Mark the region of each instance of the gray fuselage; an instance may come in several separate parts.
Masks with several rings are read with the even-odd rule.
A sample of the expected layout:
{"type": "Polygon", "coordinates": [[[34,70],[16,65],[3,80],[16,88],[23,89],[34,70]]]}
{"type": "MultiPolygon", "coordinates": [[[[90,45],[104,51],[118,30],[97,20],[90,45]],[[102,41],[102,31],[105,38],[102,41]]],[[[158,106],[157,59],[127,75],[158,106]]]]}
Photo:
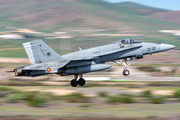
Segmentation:
{"type": "Polygon", "coordinates": [[[21,67],[14,70],[17,76],[37,76],[52,73],[59,74],[63,76],[68,75],[74,75],[86,73],[91,72],[99,71],[110,68],[112,66],[105,64],[105,62],[118,60],[119,59],[124,59],[125,61],[138,59],[143,58],[143,55],[156,53],[164,51],[169,50],[175,47],[175,46],[168,44],[155,43],[141,42],[136,40],[130,39],[126,39],[124,40],[117,41],[115,42],[110,44],[92,48],[82,50],[67,54],[60,56],[48,46],[41,40],[37,40],[28,42],[23,44],[30,60],[32,64],[30,65],[21,67]]]}

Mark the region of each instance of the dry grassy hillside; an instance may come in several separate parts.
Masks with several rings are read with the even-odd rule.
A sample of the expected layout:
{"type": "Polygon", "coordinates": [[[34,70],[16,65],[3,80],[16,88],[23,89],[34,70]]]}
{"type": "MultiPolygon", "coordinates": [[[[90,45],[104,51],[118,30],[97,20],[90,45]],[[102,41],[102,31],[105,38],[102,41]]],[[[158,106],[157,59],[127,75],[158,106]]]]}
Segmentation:
{"type": "MultiPolygon", "coordinates": [[[[153,13],[154,14],[159,13],[157,14],[163,13],[168,11],[165,10],[148,7],[132,3],[124,2],[126,3],[112,4],[108,3],[98,0],[50,0],[52,1],[46,0],[27,1],[21,0],[7,0],[9,1],[0,0],[0,5],[1,5],[0,9],[1,13],[0,14],[0,18],[2,22],[1,24],[6,24],[15,25],[21,27],[28,27],[34,29],[43,29],[58,30],[62,28],[66,28],[89,27],[95,27],[112,29],[124,31],[134,32],[138,32],[137,30],[137,26],[142,25],[146,27],[152,27],[152,24],[154,24],[153,29],[156,29],[156,27],[160,27],[163,25],[159,25],[160,21],[152,19],[148,19],[142,15],[147,14],[153,13]]],[[[171,26],[177,26],[172,24],[171,26]]],[[[154,16],[151,17],[155,18],[154,16]]],[[[160,18],[155,17],[158,19],[160,18]]]]}

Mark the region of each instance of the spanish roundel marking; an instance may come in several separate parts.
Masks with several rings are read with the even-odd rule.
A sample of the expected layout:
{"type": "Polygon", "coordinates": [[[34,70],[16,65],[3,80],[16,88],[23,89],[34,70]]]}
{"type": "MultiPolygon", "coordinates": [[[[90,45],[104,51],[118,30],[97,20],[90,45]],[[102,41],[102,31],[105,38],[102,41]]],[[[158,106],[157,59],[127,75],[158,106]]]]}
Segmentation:
{"type": "Polygon", "coordinates": [[[51,70],[52,69],[48,67],[47,70],[47,72],[50,72],[51,70]]]}

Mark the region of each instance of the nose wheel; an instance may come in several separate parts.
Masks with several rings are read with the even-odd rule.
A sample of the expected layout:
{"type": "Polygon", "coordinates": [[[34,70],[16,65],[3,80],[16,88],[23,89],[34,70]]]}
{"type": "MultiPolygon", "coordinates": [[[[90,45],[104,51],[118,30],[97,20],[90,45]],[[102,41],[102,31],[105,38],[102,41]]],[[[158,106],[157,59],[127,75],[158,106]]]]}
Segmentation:
{"type": "Polygon", "coordinates": [[[71,80],[70,84],[71,84],[72,87],[76,87],[79,83],[80,86],[84,86],[86,82],[85,79],[81,78],[84,77],[82,75],[84,74],[79,74],[80,77],[79,80],[77,80],[78,76],[79,75],[75,75],[75,79],[71,80]]]}
{"type": "Polygon", "coordinates": [[[124,76],[128,76],[130,74],[129,70],[124,70],[123,73],[124,76]]]}
{"type": "Polygon", "coordinates": [[[126,69],[130,66],[131,63],[127,63],[127,61],[125,59],[123,63],[121,59],[120,62],[114,61],[113,62],[118,64],[123,65],[124,68],[123,73],[124,76],[128,76],[130,73],[130,71],[126,69]]]}

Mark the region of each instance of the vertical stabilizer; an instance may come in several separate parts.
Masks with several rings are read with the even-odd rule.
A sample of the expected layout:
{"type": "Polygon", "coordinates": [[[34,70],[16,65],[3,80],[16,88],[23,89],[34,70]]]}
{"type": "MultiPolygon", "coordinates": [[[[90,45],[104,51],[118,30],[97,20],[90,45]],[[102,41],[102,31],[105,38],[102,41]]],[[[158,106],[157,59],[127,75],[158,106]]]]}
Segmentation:
{"type": "Polygon", "coordinates": [[[48,62],[58,61],[62,59],[64,59],[52,49],[45,43],[41,40],[33,40],[35,41],[26,42],[28,43],[23,43],[23,45],[28,56],[30,61],[31,61],[31,64],[41,63],[48,62]]]}

